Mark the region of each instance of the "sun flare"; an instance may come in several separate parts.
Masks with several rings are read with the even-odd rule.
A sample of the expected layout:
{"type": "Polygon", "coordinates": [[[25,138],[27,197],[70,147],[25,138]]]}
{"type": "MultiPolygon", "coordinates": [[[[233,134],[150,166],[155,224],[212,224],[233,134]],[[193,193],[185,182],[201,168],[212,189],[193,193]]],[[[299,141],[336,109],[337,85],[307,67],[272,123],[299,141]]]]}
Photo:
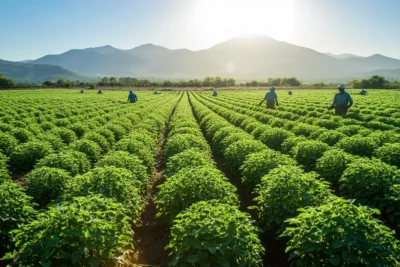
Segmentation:
{"type": "Polygon", "coordinates": [[[284,39],[288,37],[293,33],[294,13],[292,0],[250,0],[246,1],[238,0],[198,0],[194,16],[194,20],[197,32],[205,38],[214,39],[221,35],[227,36],[237,36],[266,35],[279,39],[284,39]]]}

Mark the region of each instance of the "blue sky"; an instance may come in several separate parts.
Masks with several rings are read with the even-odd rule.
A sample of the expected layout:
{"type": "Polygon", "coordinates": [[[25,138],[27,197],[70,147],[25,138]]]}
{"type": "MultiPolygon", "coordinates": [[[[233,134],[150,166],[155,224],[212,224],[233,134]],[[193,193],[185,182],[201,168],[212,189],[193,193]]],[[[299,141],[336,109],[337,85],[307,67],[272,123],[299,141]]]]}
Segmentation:
{"type": "Polygon", "coordinates": [[[400,59],[400,0],[394,0],[219,0],[60,0],[2,0],[0,11],[0,59],[9,60],[35,59],[48,54],[58,54],[74,48],[82,48],[109,45],[126,50],[145,43],[152,43],[170,48],[187,48],[193,50],[205,49],[239,34],[263,34],[280,40],[314,49],[321,52],[342,53],[352,53],[366,56],[377,53],[400,59]]]}

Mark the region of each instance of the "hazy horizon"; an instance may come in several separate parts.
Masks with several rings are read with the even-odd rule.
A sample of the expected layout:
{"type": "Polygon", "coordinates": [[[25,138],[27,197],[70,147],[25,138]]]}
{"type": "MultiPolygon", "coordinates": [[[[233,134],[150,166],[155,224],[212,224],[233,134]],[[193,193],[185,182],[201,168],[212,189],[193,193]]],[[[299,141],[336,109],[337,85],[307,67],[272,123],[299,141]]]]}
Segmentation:
{"type": "Polygon", "coordinates": [[[400,1],[392,0],[377,1],[369,0],[327,0],[323,1],[315,0],[251,0],[247,1],[231,0],[195,0],[191,1],[179,0],[115,1],[95,0],[62,0],[58,1],[44,0],[31,1],[27,0],[3,0],[0,24],[9,26],[3,28],[0,44],[0,59],[15,61],[39,58],[48,54],[59,54],[69,50],[108,45],[122,49],[129,49],[143,44],[150,43],[172,49],[189,49],[195,51],[205,49],[236,36],[244,34],[264,35],[282,41],[316,50],[323,53],[328,52],[335,54],[351,53],[362,56],[369,56],[373,54],[382,54],[389,57],[400,58],[400,50],[398,46],[400,39],[397,28],[400,23],[400,1]]]}

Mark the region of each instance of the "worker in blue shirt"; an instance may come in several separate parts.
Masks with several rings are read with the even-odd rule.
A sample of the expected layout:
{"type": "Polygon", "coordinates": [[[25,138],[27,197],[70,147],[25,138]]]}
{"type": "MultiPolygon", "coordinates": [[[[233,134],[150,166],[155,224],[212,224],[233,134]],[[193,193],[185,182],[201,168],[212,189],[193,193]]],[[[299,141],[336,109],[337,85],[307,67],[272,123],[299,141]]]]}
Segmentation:
{"type": "Polygon", "coordinates": [[[218,95],[216,91],[217,90],[213,90],[213,92],[212,96],[217,96],[218,95]]]}
{"type": "Polygon", "coordinates": [[[333,100],[332,105],[328,108],[329,110],[335,108],[335,115],[341,116],[345,116],[346,115],[349,108],[353,105],[353,101],[349,93],[345,92],[345,85],[341,83],[338,87],[339,93],[336,94],[333,100]]]}
{"type": "Polygon", "coordinates": [[[132,92],[132,90],[130,90],[129,93],[128,98],[128,102],[130,103],[134,103],[138,101],[138,99],[137,95],[132,92]]]}
{"type": "Polygon", "coordinates": [[[84,90],[82,88],[80,92],[82,95],[84,92],[84,90]]]}
{"type": "Polygon", "coordinates": [[[292,91],[289,90],[288,93],[288,95],[292,95],[292,91]]]}
{"type": "Polygon", "coordinates": [[[102,94],[103,93],[101,89],[99,89],[97,94],[102,94]]]}
{"type": "Polygon", "coordinates": [[[363,88],[360,92],[360,95],[366,95],[367,93],[368,92],[364,89],[363,88]]]}
{"type": "Polygon", "coordinates": [[[259,106],[265,101],[266,101],[266,107],[270,109],[274,109],[275,107],[275,102],[277,107],[278,106],[279,106],[277,98],[277,94],[275,92],[275,87],[273,86],[271,87],[270,88],[270,92],[267,93],[264,98],[260,103],[259,106]]]}

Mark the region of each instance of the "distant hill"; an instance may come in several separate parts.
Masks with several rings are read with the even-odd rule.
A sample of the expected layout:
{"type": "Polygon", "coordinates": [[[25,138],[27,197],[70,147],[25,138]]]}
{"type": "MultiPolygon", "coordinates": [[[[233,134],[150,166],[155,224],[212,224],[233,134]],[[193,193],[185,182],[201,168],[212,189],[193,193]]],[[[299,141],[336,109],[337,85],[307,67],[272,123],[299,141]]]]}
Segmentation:
{"type": "Polygon", "coordinates": [[[346,53],[337,55],[327,52],[329,53],[323,53],[331,57],[339,59],[345,59],[351,57],[361,58],[363,56],[353,55],[355,54],[346,53]]]}
{"type": "Polygon", "coordinates": [[[93,48],[71,50],[59,55],[47,55],[30,63],[57,65],[74,72],[86,75],[98,75],[144,77],[150,77],[162,79],[177,78],[187,79],[192,78],[201,78],[208,76],[232,77],[240,80],[263,79],[270,77],[294,76],[307,81],[328,79],[339,80],[351,77],[367,77],[368,73],[378,70],[385,70],[400,69],[400,60],[387,57],[378,54],[368,57],[361,57],[347,54],[335,56],[324,54],[308,48],[298,46],[263,36],[256,36],[252,38],[244,38],[236,37],[207,49],[196,51],[184,49],[169,49],[151,44],[145,44],[129,50],[123,50],[108,46],[93,48]]]}
{"type": "Polygon", "coordinates": [[[62,68],[58,66],[50,65],[31,64],[14,62],[8,61],[0,60],[0,73],[7,77],[17,81],[43,82],[47,80],[55,81],[60,78],[64,78],[72,80],[87,80],[91,78],[83,76],[62,68]]]}

